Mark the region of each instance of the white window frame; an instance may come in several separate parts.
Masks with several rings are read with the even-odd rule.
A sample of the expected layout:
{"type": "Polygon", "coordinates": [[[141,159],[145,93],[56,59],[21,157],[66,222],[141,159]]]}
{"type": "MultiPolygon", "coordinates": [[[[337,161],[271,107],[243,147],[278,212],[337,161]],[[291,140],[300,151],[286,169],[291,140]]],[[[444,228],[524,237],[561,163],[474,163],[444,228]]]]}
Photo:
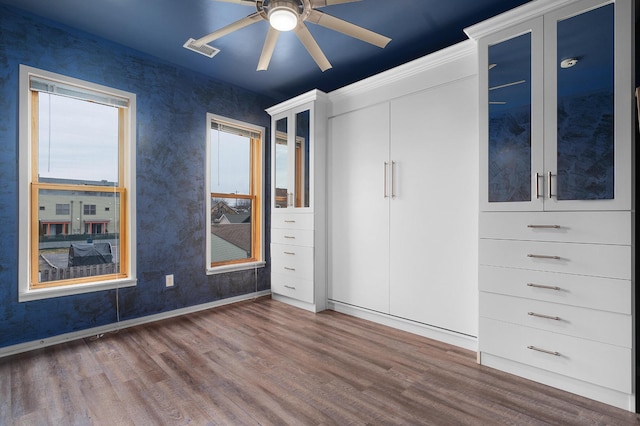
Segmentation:
{"type": "Polygon", "coordinates": [[[264,241],[265,223],[265,210],[267,206],[264,201],[264,146],[265,128],[263,127],[217,115],[211,113],[207,113],[206,118],[206,142],[205,165],[205,199],[206,243],[205,258],[206,274],[211,275],[230,272],[255,269],[267,265],[264,259],[265,247],[264,241]],[[260,155],[261,173],[259,177],[259,184],[256,190],[259,195],[259,199],[262,204],[259,218],[261,223],[259,236],[260,246],[260,256],[258,260],[211,267],[211,163],[211,124],[213,121],[226,123],[255,131],[260,133],[260,155]]]}
{"type": "Polygon", "coordinates": [[[131,93],[35,68],[20,64],[19,77],[19,177],[18,272],[18,298],[20,302],[86,293],[117,288],[135,286],[137,282],[136,255],[136,210],[135,187],[136,95],[131,93]],[[123,98],[128,101],[127,116],[128,126],[125,126],[124,159],[124,185],[127,189],[125,202],[127,203],[126,219],[127,229],[128,276],[124,278],[35,289],[30,288],[31,216],[31,209],[39,206],[31,206],[30,188],[32,177],[32,153],[31,132],[32,100],[30,86],[30,77],[37,77],[92,91],[123,98]]]}

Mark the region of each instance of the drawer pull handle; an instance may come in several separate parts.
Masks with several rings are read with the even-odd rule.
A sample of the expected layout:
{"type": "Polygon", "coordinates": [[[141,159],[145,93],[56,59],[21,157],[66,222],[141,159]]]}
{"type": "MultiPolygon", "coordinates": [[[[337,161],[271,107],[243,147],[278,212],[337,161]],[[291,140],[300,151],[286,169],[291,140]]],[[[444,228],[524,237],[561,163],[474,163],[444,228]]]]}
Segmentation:
{"type": "Polygon", "coordinates": [[[528,254],[527,253],[527,257],[531,258],[544,259],[548,259],[561,260],[561,257],[557,256],[549,255],[528,254]]]}
{"type": "Polygon", "coordinates": [[[296,239],[294,238],[296,237],[292,236],[285,235],[284,238],[287,239],[296,239]]]}
{"type": "Polygon", "coordinates": [[[290,252],[287,251],[283,252],[284,254],[289,255],[293,255],[297,254],[294,252],[290,252]]]}
{"type": "Polygon", "coordinates": [[[285,270],[294,271],[297,269],[289,267],[284,267],[285,270]]]}
{"type": "Polygon", "coordinates": [[[559,225],[540,225],[530,224],[526,227],[533,229],[559,229],[562,227],[559,225]]]}
{"type": "Polygon", "coordinates": [[[531,316],[547,319],[555,320],[556,321],[560,321],[561,319],[561,318],[556,316],[552,316],[541,314],[536,313],[532,312],[528,312],[528,315],[531,316]]]}
{"type": "Polygon", "coordinates": [[[560,291],[561,289],[561,288],[556,286],[540,285],[542,284],[527,283],[527,286],[536,288],[553,290],[560,291]]]}
{"type": "Polygon", "coordinates": [[[286,220],[283,222],[288,223],[296,223],[296,221],[294,220],[286,220]]]}
{"type": "Polygon", "coordinates": [[[559,352],[546,350],[544,349],[538,348],[534,346],[527,346],[528,349],[544,353],[556,356],[560,356],[561,355],[559,352]]]}
{"type": "Polygon", "coordinates": [[[294,286],[284,285],[284,287],[288,289],[295,290],[296,288],[294,286]]]}

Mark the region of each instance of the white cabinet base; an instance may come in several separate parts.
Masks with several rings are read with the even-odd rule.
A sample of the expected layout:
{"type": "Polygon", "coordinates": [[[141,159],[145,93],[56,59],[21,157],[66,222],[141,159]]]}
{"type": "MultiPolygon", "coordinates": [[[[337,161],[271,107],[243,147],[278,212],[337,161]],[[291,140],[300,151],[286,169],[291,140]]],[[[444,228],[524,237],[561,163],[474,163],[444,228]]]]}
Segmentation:
{"type": "Polygon", "coordinates": [[[272,299],[281,302],[288,304],[295,307],[309,311],[315,313],[325,310],[326,308],[317,304],[313,303],[309,303],[293,298],[281,294],[273,293],[271,295],[272,299]]]}
{"type": "Polygon", "coordinates": [[[635,396],[596,385],[535,367],[492,355],[487,353],[479,352],[478,361],[484,366],[493,368],[537,382],[589,398],[626,410],[631,411],[635,411],[635,396]]]}
{"type": "Polygon", "coordinates": [[[441,329],[421,323],[363,308],[339,302],[329,299],[327,308],[334,311],[371,321],[380,324],[449,344],[476,352],[478,348],[478,343],[476,337],[453,332],[445,329],[441,329]]]}

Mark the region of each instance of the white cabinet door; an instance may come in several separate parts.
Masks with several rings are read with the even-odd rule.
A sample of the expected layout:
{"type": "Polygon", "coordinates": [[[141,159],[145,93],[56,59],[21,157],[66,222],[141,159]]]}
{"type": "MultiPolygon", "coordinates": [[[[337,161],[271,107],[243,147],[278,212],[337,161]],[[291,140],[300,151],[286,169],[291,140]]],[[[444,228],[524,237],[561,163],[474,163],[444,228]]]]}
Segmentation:
{"type": "Polygon", "coordinates": [[[477,335],[477,226],[478,174],[477,97],[477,78],[472,77],[395,100],[391,104],[391,158],[394,163],[394,196],[391,202],[390,231],[391,238],[390,310],[393,315],[469,335],[477,335]]]}
{"type": "Polygon", "coordinates": [[[389,200],[385,183],[385,162],[389,162],[389,103],[384,103],[335,117],[330,120],[330,138],[328,158],[329,232],[329,299],[387,313],[389,308],[389,200]]]}

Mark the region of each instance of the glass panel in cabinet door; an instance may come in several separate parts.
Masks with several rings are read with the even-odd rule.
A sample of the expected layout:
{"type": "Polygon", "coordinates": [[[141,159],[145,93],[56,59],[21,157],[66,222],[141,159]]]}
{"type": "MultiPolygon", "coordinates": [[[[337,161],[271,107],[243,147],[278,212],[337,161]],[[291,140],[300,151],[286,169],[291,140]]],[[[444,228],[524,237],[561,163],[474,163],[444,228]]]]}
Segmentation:
{"type": "Polygon", "coordinates": [[[287,208],[289,200],[288,154],[287,118],[285,117],[276,121],[275,142],[275,151],[274,155],[275,161],[275,198],[274,202],[275,208],[287,208]]]}
{"type": "Polygon", "coordinates": [[[614,117],[613,113],[614,91],[614,5],[610,4],[561,21],[557,24],[557,200],[589,200],[614,198],[614,117]]]}
{"type": "Polygon", "coordinates": [[[532,158],[531,141],[531,33],[526,33],[490,46],[488,54],[489,64],[489,92],[488,177],[488,202],[521,202],[531,201],[532,158]]]}
{"type": "Polygon", "coordinates": [[[310,153],[309,149],[310,125],[309,121],[310,115],[310,111],[306,110],[296,114],[296,130],[295,153],[295,207],[310,207],[309,197],[310,181],[309,177],[310,169],[310,153]]]}

